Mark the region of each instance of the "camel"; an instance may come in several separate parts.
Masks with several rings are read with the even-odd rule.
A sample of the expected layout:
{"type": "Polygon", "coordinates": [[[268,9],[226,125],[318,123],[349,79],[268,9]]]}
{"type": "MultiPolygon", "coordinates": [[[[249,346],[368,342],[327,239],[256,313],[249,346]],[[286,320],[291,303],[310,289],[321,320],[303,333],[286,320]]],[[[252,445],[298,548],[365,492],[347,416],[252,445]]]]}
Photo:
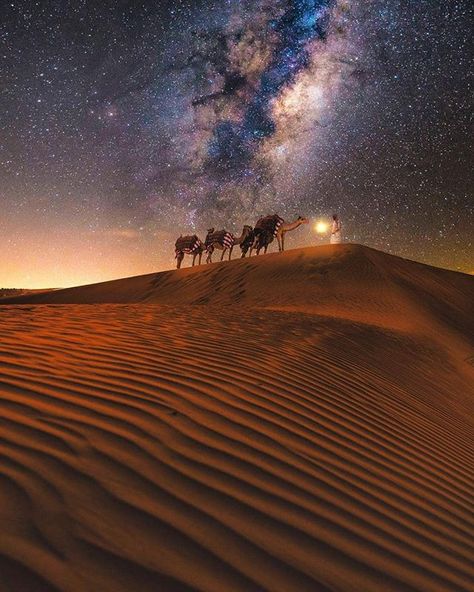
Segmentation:
{"type": "Polygon", "coordinates": [[[285,234],[290,231],[294,230],[302,224],[310,223],[308,219],[301,216],[297,216],[299,217],[293,222],[284,223],[278,228],[276,236],[278,243],[279,251],[284,251],[284,244],[285,234]]]}
{"type": "Polygon", "coordinates": [[[196,257],[198,257],[198,264],[200,265],[204,249],[204,245],[200,239],[195,235],[183,236],[181,235],[177,240],[175,244],[175,257],[177,260],[177,268],[179,269],[186,253],[193,256],[192,263],[193,267],[195,264],[196,257]]]}
{"type": "Polygon", "coordinates": [[[276,215],[269,215],[258,220],[255,225],[254,232],[254,240],[250,247],[249,258],[252,254],[253,249],[256,249],[258,255],[263,247],[265,253],[267,252],[268,246],[273,240],[280,226],[284,221],[281,217],[275,214],[276,215]]]}
{"type": "Polygon", "coordinates": [[[252,232],[253,231],[252,227],[248,225],[244,225],[242,232],[240,236],[241,237],[235,237],[234,240],[234,246],[237,245],[242,245],[247,238],[252,232]]]}
{"type": "Polygon", "coordinates": [[[229,260],[231,260],[233,249],[235,245],[241,245],[253,229],[249,226],[245,225],[240,236],[241,237],[236,237],[230,232],[223,230],[215,232],[214,228],[209,229],[206,237],[205,244],[207,253],[208,253],[206,261],[208,263],[212,263],[212,255],[215,249],[222,250],[221,262],[224,258],[226,251],[229,251],[229,260]]]}
{"type": "Polygon", "coordinates": [[[240,244],[241,252],[241,258],[245,258],[248,251],[252,249],[252,245],[253,245],[256,239],[256,235],[255,230],[250,227],[248,227],[250,230],[246,237],[242,240],[240,244]]]}
{"type": "Polygon", "coordinates": [[[300,216],[293,222],[286,222],[278,215],[264,217],[258,221],[255,228],[256,237],[250,249],[250,257],[254,248],[255,248],[257,256],[263,247],[265,253],[267,252],[268,246],[276,236],[277,239],[279,251],[284,251],[284,237],[286,233],[297,228],[302,224],[310,223],[308,219],[300,216]]]}

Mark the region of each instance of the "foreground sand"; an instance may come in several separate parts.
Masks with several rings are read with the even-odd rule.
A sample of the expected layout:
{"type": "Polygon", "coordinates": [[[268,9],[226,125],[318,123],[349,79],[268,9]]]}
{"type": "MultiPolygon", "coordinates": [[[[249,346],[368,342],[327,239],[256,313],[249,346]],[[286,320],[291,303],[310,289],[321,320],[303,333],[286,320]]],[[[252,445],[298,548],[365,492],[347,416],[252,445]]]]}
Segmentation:
{"type": "Polygon", "coordinates": [[[339,591],[472,590],[474,547],[474,389],[473,326],[474,280],[464,275],[434,269],[359,247],[337,245],[130,279],[17,299],[20,304],[0,306],[0,591],[263,591],[339,591]],[[58,307],[50,302],[76,302],[58,307]]]}

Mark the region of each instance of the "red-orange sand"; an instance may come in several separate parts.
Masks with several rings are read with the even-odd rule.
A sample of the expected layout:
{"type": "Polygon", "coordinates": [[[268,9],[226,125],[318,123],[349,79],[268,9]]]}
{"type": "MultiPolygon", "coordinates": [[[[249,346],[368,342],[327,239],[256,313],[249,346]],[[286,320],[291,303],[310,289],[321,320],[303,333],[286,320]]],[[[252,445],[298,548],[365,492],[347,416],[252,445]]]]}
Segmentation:
{"type": "Polygon", "coordinates": [[[182,591],[297,592],[338,591],[375,592],[473,590],[474,573],[474,343],[474,277],[436,269],[352,244],[304,249],[18,298],[16,304],[0,306],[0,592],[139,592],[182,591]]]}

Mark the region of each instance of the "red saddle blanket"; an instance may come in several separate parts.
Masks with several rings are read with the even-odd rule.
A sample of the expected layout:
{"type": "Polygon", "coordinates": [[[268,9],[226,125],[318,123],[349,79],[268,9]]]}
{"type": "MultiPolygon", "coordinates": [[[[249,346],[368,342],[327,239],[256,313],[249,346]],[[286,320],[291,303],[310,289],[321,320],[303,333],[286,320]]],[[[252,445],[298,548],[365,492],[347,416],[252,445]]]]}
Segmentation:
{"type": "Polygon", "coordinates": [[[198,249],[203,247],[201,240],[195,234],[190,236],[186,236],[178,238],[175,244],[175,248],[176,252],[182,252],[186,253],[191,254],[197,251],[198,249]]]}
{"type": "Polygon", "coordinates": [[[273,236],[276,236],[277,233],[284,220],[280,216],[276,215],[271,215],[259,219],[255,226],[255,231],[258,233],[263,231],[268,233],[273,236]]]}
{"type": "Polygon", "coordinates": [[[224,247],[229,248],[233,246],[234,242],[234,236],[229,232],[225,230],[219,230],[221,231],[216,231],[212,233],[208,234],[205,241],[206,247],[208,247],[214,244],[218,244],[224,247]]]}

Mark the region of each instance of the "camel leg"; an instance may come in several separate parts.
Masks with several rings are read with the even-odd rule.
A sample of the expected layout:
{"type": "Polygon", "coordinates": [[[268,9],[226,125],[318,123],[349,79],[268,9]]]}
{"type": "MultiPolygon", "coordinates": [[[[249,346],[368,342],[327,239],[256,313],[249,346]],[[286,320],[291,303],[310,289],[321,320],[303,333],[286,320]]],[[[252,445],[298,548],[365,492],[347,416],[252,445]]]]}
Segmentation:
{"type": "Polygon", "coordinates": [[[180,269],[181,265],[182,262],[184,257],[184,253],[180,252],[177,256],[177,269],[180,269]]]}
{"type": "Polygon", "coordinates": [[[203,251],[199,252],[198,259],[198,265],[201,265],[202,256],[202,252],[203,251]]]}
{"type": "Polygon", "coordinates": [[[221,259],[219,260],[223,261],[226,250],[226,248],[224,248],[222,252],[221,259]]]}
{"type": "Polygon", "coordinates": [[[282,234],[280,238],[280,236],[278,233],[277,235],[278,249],[280,251],[282,251],[282,246],[283,236],[282,234]]]}
{"type": "Polygon", "coordinates": [[[249,257],[253,256],[252,255],[253,250],[256,250],[256,254],[258,255],[258,250],[257,252],[258,246],[258,240],[254,239],[254,242],[251,244],[249,252],[249,257]]]}
{"type": "Polygon", "coordinates": [[[232,256],[233,246],[231,246],[229,250],[229,261],[231,260],[232,256]]]}
{"type": "Polygon", "coordinates": [[[207,263],[212,263],[212,256],[213,250],[211,247],[207,252],[206,264],[207,263]]]}
{"type": "Polygon", "coordinates": [[[285,237],[284,233],[282,233],[281,238],[281,250],[283,253],[284,249],[284,237],[285,237]]]}

